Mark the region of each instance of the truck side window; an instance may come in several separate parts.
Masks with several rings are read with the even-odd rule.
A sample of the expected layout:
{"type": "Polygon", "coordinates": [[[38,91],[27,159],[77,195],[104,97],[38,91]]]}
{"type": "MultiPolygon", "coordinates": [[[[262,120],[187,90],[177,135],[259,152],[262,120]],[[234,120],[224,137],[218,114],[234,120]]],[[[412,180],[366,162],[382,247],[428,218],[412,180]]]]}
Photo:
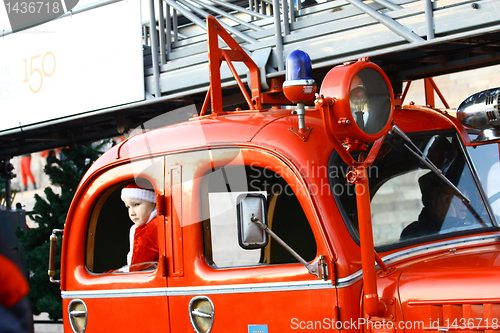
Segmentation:
{"type": "Polygon", "coordinates": [[[254,166],[229,166],[217,169],[205,176],[204,182],[208,185],[208,190],[203,199],[209,211],[209,216],[203,223],[204,229],[205,255],[210,264],[217,267],[232,267],[287,263],[296,263],[296,259],[274,240],[270,239],[269,244],[263,249],[246,250],[241,248],[238,243],[236,212],[236,197],[242,193],[257,193],[264,194],[268,201],[268,226],[280,237],[306,260],[310,261],[315,258],[317,250],[315,239],[308,221],[297,198],[285,180],[276,173],[270,170],[254,166]]]}
{"type": "MultiPolygon", "coordinates": [[[[129,233],[133,223],[130,218],[126,207],[121,198],[122,190],[125,186],[135,180],[115,185],[107,190],[97,201],[92,212],[88,230],[86,256],[86,266],[89,271],[95,273],[109,273],[126,272],[130,270],[127,264],[127,255],[130,250],[130,240],[129,233]]],[[[149,265],[143,265],[134,271],[155,269],[156,265],[147,264],[149,265]]]]}

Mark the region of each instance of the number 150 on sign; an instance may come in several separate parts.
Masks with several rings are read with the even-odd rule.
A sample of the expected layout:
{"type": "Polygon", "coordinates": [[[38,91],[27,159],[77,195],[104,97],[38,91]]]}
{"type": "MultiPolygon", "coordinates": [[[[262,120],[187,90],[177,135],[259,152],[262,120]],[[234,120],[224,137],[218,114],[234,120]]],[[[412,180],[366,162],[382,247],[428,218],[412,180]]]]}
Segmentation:
{"type": "Polygon", "coordinates": [[[29,61],[25,57],[23,60],[25,68],[25,74],[23,83],[29,83],[29,87],[32,93],[36,94],[40,91],[43,85],[43,77],[50,77],[54,74],[56,67],[56,61],[55,56],[52,51],[47,51],[43,56],[39,55],[32,56],[29,61]],[[30,81],[35,78],[35,81],[38,76],[39,78],[39,87],[33,87],[30,81]],[[50,60],[54,61],[53,62],[52,68],[50,68],[50,60]],[[41,59],[41,67],[37,67],[39,66],[40,57],[41,59]],[[49,68],[46,68],[46,62],[48,62],[49,68]]]}

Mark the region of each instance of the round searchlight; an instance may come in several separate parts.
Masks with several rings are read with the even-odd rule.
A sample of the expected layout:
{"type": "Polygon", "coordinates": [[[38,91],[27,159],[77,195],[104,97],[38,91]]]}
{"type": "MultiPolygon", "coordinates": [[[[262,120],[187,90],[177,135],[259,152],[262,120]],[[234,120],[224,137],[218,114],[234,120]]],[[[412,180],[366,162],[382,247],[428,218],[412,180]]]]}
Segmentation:
{"type": "Polygon", "coordinates": [[[349,138],[358,140],[365,143],[373,142],[388,132],[391,126],[394,103],[392,88],[389,80],[384,72],[376,65],[365,59],[335,67],[327,74],[321,86],[320,95],[335,98],[335,102],[331,109],[331,121],[345,126],[349,133],[349,138]]]}

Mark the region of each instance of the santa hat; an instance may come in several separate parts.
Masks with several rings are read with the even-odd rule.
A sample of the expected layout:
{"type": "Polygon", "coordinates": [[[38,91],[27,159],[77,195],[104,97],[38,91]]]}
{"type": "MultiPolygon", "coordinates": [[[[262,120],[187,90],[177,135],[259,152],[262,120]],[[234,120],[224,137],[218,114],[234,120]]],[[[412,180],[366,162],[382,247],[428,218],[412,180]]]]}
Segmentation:
{"type": "Polygon", "coordinates": [[[131,183],[122,189],[121,194],[121,199],[124,200],[125,198],[136,199],[145,201],[153,203],[156,203],[154,191],[149,189],[145,189],[138,186],[134,183],[131,183]]]}

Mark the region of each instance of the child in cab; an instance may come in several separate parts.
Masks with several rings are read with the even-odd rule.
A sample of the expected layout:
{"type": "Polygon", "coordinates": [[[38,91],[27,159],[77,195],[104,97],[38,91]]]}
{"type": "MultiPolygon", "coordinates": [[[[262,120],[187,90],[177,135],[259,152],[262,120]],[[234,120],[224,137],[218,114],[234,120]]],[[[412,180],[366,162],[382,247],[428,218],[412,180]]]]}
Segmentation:
{"type": "Polygon", "coordinates": [[[127,256],[127,263],[130,267],[129,271],[136,271],[144,269],[142,264],[152,262],[157,262],[159,258],[158,245],[158,227],[159,219],[157,216],[155,193],[153,189],[145,189],[140,187],[133,182],[121,190],[121,198],[124,202],[131,220],[134,223],[130,229],[129,237],[130,239],[130,251],[127,256]]]}

